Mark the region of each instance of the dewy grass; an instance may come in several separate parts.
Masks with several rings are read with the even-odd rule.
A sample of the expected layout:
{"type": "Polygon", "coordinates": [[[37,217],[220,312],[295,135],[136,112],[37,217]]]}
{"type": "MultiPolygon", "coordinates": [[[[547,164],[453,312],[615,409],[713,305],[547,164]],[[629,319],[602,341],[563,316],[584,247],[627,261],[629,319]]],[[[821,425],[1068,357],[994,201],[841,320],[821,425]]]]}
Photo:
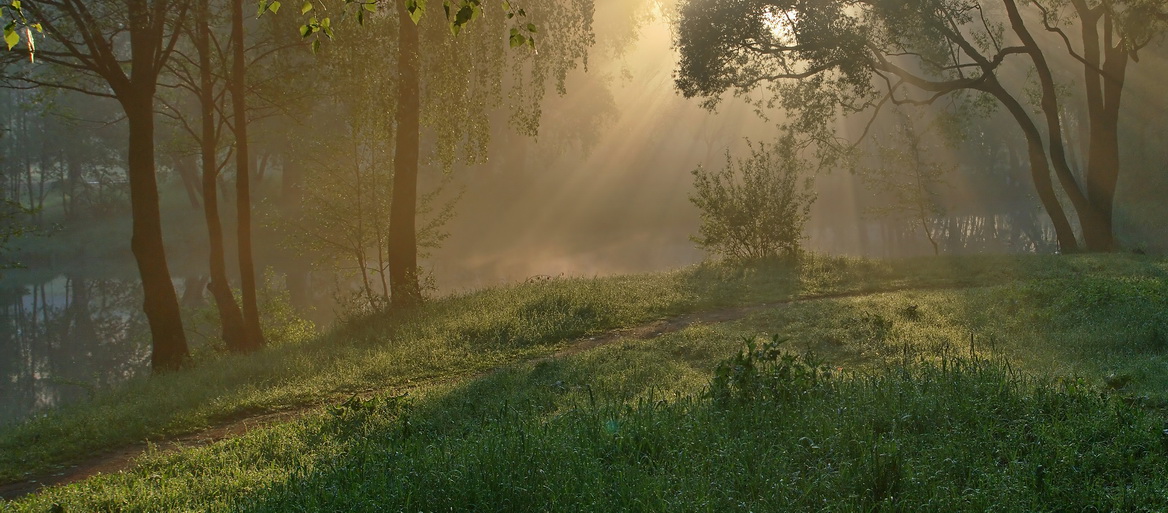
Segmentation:
{"type": "MultiPolygon", "coordinates": [[[[662,350],[682,337],[706,335],[697,328],[656,340],[624,343],[565,359],[521,366],[460,385],[439,388],[413,399],[389,396],[349,401],[305,419],[204,448],[154,456],[129,473],[106,476],[6,506],[14,511],[43,511],[56,502],[67,510],[182,511],[659,511],[698,510],[813,511],[976,511],[1161,510],[1168,506],[1168,440],[1161,417],[1073,381],[1056,382],[1026,377],[1001,362],[961,358],[891,366],[871,374],[822,373],[813,381],[792,381],[792,368],[815,368],[814,361],[780,352],[786,366],[758,365],[758,389],[783,391],[738,396],[738,400],[717,401],[686,377],[694,371],[662,350]]],[[[739,342],[720,339],[727,349],[739,342]]]]}
{"type": "MultiPolygon", "coordinates": [[[[1087,338],[1074,343],[1043,336],[1044,330],[1057,328],[1070,336],[1087,325],[1100,335],[1118,327],[1106,323],[1148,318],[1152,311],[1126,295],[1129,285],[1148,298],[1163,298],[1161,285],[1168,266],[1162,259],[1111,255],[1064,257],[977,257],[882,261],[809,257],[796,264],[779,262],[751,265],[707,264],[675,272],[585,280],[571,279],[491,289],[433,301],[417,311],[396,317],[379,315],[355,320],[318,339],[298,345],[275,347],[250,356],[216,358],[188,371],[138,380],[98,394],[94,401],[70,405],[0,431],[0,480],[11,480],[136,440],[163,438],[259,413],[338,401],[354,393],[384,390],[394,393],[423,385],[459,380],[494,367],[551,353],[574,338],[688,312],[809,297],[901,290],[888,298],[842,298],[790,306],[774,312],[804,312],[783,322],[809,322],[817,318],[843,325],[833,336],[839,355],[865,362],[906,332],[922,340],[960,344],[968,333],[963,319],[1001,318],[1002,324],[968,321],[970,329],[995,329],[1000,341],[1025,331],[1031,339],[1017,351],[1046,345],[1048,354],[1065,353],[1062,363],[1090,353],[1087,338]],[[942,288],[995,285],[1000,287],[950,302],[942,288]],[[919,302],[916,323],[941,326],[937,331],[903,330],[912,323],[899,311],[919,302]],[[1082,310],[1108,304],[1127,316],[1085,314],[1076,309],[1076,294],[1084,295],[1082,310]],[[858,303],[877,301],[868,315],[846,308],[833,310],[823,305],[858,303]],[[1099,286],[1085,289],[1086,278],[1099,286]]],[[[633,395],[641,382],[661,382],[663,391],[690,392],[732,348],[733,330],[748,330],[751,335],[781,331],[773,322],[751,326],[752,320],[728,327],[698,326],[655,342],[647,352],[631,351],[620,358],[645,358],[644,364],[621,372],[560,381],[588,384],[596,401],[633,395]]],[[[1156,348],[1156,321],[1146,321],[1146,344],[1121,363],[1141,386],[1159,386],[1155,380],[1140,381],[1142,374],[1155,375],[1143,358],[1156,348]]],[[[584,358],[616,358],[608,350],[584,358]]],[[[290,470],[271,470],[277,481],[290,470]]],[[[274,430],[308,429],[283,426],[274,430]]]]}

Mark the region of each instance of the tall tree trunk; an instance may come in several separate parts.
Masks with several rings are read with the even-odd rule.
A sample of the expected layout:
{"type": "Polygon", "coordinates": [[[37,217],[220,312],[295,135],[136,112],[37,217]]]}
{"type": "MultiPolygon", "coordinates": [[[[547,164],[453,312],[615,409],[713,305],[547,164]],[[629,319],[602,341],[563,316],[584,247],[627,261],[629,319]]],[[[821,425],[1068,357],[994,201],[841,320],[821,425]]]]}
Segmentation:
{"type": "Polygon", "coordinates": [[[1050,169],[1042,140],[1041,133],[1031,119],[1026,109],[1003,88],[995,79],[982,86],[983,90],[995,96],[1009,111],[1021,128],[1026,138],[1032,180],[1041,203],[1046,211],[1052,222],[1060,250],[1065,253],[1077,251],[1078,245],[1073,229],[1067,218],[1064,210],[1059,202],[1051,180],[1050,169]]]}
{"type": "Polygon", "coordinates": [[[1084,0],[1073,0],[1072,3],[1080,20],[1082,29],[1084,81],[1088,112],[1088,140],[1086,182],[1087,196],[1100,213],[1104,230],[1094,229],[1089,233],[1085,226],[1085,238],[1104,249],[1114,249],[1113,224],[1114,196],[1119,173],[1120,162],[1118,138],[1118,118],[1128,62],[1130,55],[1122,45],[1114,44],[1113,19],[1107,14],[1105,5],[1090,8],[1084,0]],[[1103,26],[1103,34],[1098,30],[1101,21],[1103,26]]]}
{"type": "Polygon", "coordinates": [[[1041,88],[1041,105],[1047,124],[1049,155],[1057,177],[1077,213],[1083,232],[1086,249],[1090,251],[1102,251],[1110,249],[1110,223],[1105,221],[1096,207],[1088,198],[1075,179],[1067,162],[1065,140],[1060,121],[1056,85],[1050,68],[1040,47],[1027,28],[1014,0],[1006,0],[1005,3],[1013,30],[1018,35],[1035,65],[1041,88]]]}
{"type": "Polygon", "coordinates": [[[212,75],[208,0],[199,0],[197,15],[195,42],[198,53],[200,72],[201,145],[203,210],[209,237],[209,256],[210,280],[208,287],[215,301],[221,324],[221,337],[229,351],[244,352],[248,347],[243,315],[231,291],[226,269],[223,233],[219,212],[217,187],[218,167],[214,96],[212,75]]]}
{"type": "MultiPolygon", "coordinates": [[[[126,114],[129,128],[129,155],[128,168],[132,217],[132,234],[131,247],[137,263],[144,290],[144,309],[152,335],[152,369],[157,372],[180,369],[189,359],[189,352],[180,314],[177,295],[172,282],[164,250],[154,156],[153,82],[139,81],[136,73],[131,79],[130,91],[118,95],[126,114]]],[[[139,60],[136,51],[133,60],[139,60]]]]}
{"type": "Polygon", "coordinates": [[[420,106],[420,86],[418,56],[419,39],[418,28],[412,21],[408,13],[402,6],[398,13],[398,99],[397,103],[393,187],[388,237],[388,260],[391,291],[391,305],[396,308],[410,307],[418,304],[421,300],[417,271],[416,208],[417,200],[417,179],[419,158],[420,106]]]}
{"type": "Polygon", "coordinates": [[[1113,49],[1108,52],[1108,58],[1104,66],[1104,104],[1099,116],[1090,120],[1091,145],[1089,149],[1086,175],[1087,193],[1092,203],[1101,214],[1101,229],[1098,234],[1096,243],[1101,251],[1115,249],[1113,230],[1114,224],[1114,200],[1120,169],[1120,150],[1118,138],[1120,107],[1128,60],[1126,53],[1113,49]]]}
{"type": "Polygon", "coordinates": [[[233,127],[236,140],[236,195],[237,231],[243,314],[248,350],[258,349],[265,344],[258,312],[254,258],[252,253],[250,179],[247,128],[246,97],[246,69],[243,21],[243,0],[232,0],[232,54],[233,66],[230,88],[233,107],[233,127]]]}

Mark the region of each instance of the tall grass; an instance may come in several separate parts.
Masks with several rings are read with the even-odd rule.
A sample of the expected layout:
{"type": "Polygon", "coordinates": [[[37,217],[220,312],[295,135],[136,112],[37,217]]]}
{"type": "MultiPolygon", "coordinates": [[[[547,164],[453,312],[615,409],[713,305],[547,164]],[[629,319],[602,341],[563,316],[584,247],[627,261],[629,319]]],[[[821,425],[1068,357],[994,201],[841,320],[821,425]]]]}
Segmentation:
{"type": "Polygon", "coordinates": [[[388,395],[342,403],[304,421],[259,432],[209,448],[156,456],[129,473],[108,476],[5,507],[17,511],[39,511],[56,502],[68,510],[171,511],[683,511],[698,510],[815,511],[1155,511],[1168,507],[1168,440],[1163,417],[1076,382],[1031,378],[998,361],[949,356],[937,362],[913,360],[868,374],[839,373],[808,356],[778,351],[748,351],[718,365],[732,379],[713,379],[705,389],[683,393],[668,386],[680,369],[649,376],[631,374],[628,362],[610,356],[631,350],[613,347],[569,359],[513,369],[413,399],[388,395]],[[600,389],[575,377],[624,375],[629,394],[600,389]]]}
{"type": "MultiPolygon", "coordinates": [[[[927,289],[1013,283],[1032,288],[1016,313],[987,293],[987,309],[999,309],[1014,320],[999,327],[1003,333],[1025,327],[1037,346],[1050,315],[1074,315],[1073,303],[1065,310],[1052,310],[1043,293],[1057,298],[1075,293],[1085,277],[1116,287],[1115,306],[1140,316],[1124,291],[1127,283],[1151,283],[1164,277],[1168,263],[1162,260],[1114,255],[1073,257],[984,257],[928,259],[887,262],[810,256],[799,261],[747,265],[707,264],[673,272],[594,279],[570,279],[489,289],[434,301],[409,314],[378,314],[354,320],[322,336],[303,343],[274,347],[250,356],[213,358],[187,371],[141,379],[97,393],[93,400],[46,412],[23,423],[0,429],[0,481],[9,481],[54,468],[113,447],[145,439],[160,439],[255,414],[338,402],[355,393],[397,393],[465,379],[497,367],[550,354],[576,338],[680,314],[732,306],[779,302],[791,299],[895,290],[929,299],[927,289]]],[[[876,317],[849,320],[856,310],[827,308],[867,299],[840,299],[765,311],[730,329],[769,333],[816,320],[856,325],[834,333],[837,363],[866,360],[894,344],[876,341],[877,336],[894,336],[913,324],[892,310],[872,313],[897,320],[885,331],[876,317]],[[805,312],[797,317],[783,317],[788,312],[805,312]]],[[[703,327],[673,340],[674,346],[658,346],[649,363],[628,372],[647,380],[655,375],[649,365],[686,370],[682,382],[691,384],[731,350],[723,343],[711,342],[703,327]]],[[[906,330],[919,338],[961,340],[973,326],[928,302],[920,313],[948,331],[906,330]]],[[[592,387],[610,386],[619,396],[630,378],[599,375],[592,387]]],[[[1109,329],[1106,323],[1121,316],[1098,318],[1097,336],[1109,329]]],[[[1154,285],[1139,285],[1158,295],[1154,285]]]]}

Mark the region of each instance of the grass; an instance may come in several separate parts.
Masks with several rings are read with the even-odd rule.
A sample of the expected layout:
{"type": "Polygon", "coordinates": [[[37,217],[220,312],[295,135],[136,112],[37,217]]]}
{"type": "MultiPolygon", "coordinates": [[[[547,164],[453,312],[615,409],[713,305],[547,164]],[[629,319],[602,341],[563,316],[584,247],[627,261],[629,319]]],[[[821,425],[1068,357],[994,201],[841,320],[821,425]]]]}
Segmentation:
{"type": "Polygon", "coordinates": [[[1167,262],[1148,257],[1109,256],[948,258],[889,262],[811,258],[798,265],[702,266],[670,273],[589,280],[563,280],[488,290],[436,301],[406,317],[366,317],[307,344],[277,347],[252,356],[215,358],[190,371],[143,380],[101,393],[92,403],[75,405],[0,432],[0,471],[6,479],[41,471],[111,446],[186,432],[247,414],[332,402],[360,390],[387,390],[369,401],[353,401],[209,447],[155,455],[131,471],[56,490],[3,507],[36,511],[58,501],[72,510],[165,510],[462,509],[668,509],[779,508],[788,502],[795,509],[969,509],[1008,504],[995,496],[1025,498],[1030,509],[1057,510],[1075,500],[1113,510],[1125,492],[1134,500],[1166,488],[1145,470],[1162,462],[1160,414],[1146,407],[1164,396],[1164,350],[1155,333],[1165,328],[1167,262]],[[777,333],[793,348],[819,351],[830,365],[858,373],[823,384],[797,405],[751,400],[728,408],[700,395],[719,363],[741,348],[741,337],[777,333]],[[565,359],[510,365],[554,352],[572,338],[688,312],[822,296],[817,301],[771,306],[733,323],[698,325],[651,340],[629,340],[565,359]],[[1082,447],[1081,432],[1123,441],[1099,453],[1091,465],[1115,464],[1133,477],[1113,484],[1078,471],[1082,447]],[[1000,433],[1036,428],[1050,451],[1003,463],[995,455],[1010,448],[1000,433]],[[935,419],[951,409],[953,418],[921,432],[874,438],[862,430],[902,418],[935,419]],[[894,493],[868,493],[854,485],[888,465],[897,470],[894,493]],[[940,368],[968,348],[969,333],[975,336],[974,356],[1007,360],[1019,371],[972,363],[940,368]],[[1033,370],[1056,376],[1084,375],[1093,382],[1122,389],[1122,395],[1103,396],[1072,378],[1060,384],[1030,377],[1033,370]],[[986,387],[1005,389],[1001,404],[964,404],[986,387]],[[1036,495],[1038,465],[1044,486],[1075,491],[1065,497],[1036,495]],[[834,456],[822,461],[800,451],[805,438],[834,456]],[[938,483],[961,487],[929,499],[938,483]],[[1132,444],[1148,449],[1134,459],[1122,455],[1132,444]],[[963,482],[945,472],[973,468],[963,482]],[[969,446],[967,460],[934,457],[955,454],[969,446]],[[836,461],[835,474],[818,467],[823,461],[836,461]],[[842,423],[838,434],[827,427],[833,418],[842,423]],[[505,365],[505,371],[479,376],[482,371],[505,365]],[[409,386],[410,400],[393,399],[409,386]],[[918,398],[896,404],[909,390],[918,398]]]}

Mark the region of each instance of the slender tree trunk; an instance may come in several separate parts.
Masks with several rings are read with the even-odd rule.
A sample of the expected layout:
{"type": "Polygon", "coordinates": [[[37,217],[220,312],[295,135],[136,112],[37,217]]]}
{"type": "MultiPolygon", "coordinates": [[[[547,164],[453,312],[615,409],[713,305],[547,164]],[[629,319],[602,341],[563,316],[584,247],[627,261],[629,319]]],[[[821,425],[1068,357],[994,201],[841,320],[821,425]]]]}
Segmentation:
{"type": "Polygon", "coordinates": [[[420,86],[418,58],[419,35],[417,27],[402,6],[398,13],[398,98],[396,114],[394,169],[392,200],[388,233],[388,258],[391,292],[391,305],[396,308],[410,307],[418,304],[421,300],[417,272],[416,209],[417,199],[417,180],[419,156],[420,106],[420,86]]]}
{"type": "Polygon", "coordinates": [[[237,231],[243,314],[248,350],[258,349],[265,344],[259,317],[254,259],[252,253],[250,181],[246,103],[246,69],[243,21],[243,0],[232,0],[232,53],[233,67],[230,88],[233,107],[233,125],[236,141],[236,195],[237,231]]]}
{"type": "Polygon", "coordinates": [[[190,358],[179,309],[178,300],[169,271],[163,243],[159,199],[154,159],[153,87],[139,82],[130,86],[133,91],[119,96],[126,114],[129,127],[129,159],[128,166],[131,207],[133,220],[131,247],[139,269],[144,291],[144,309],[151,331],[153,344],[152,367],[156,372],[180,369],[190,358]]]}
{"type": "Polygon", "coordinates": [[[1018,35],[1035,65],[1041,88],[1041,105],[1047,124],[1049,154],[1055,173],[1078,215],[1084,238],[1086,249],[1090,251],[1102,251],[1110,248],[1111,231],[1110,223],[1105,221],[1074,178],[1067,161],[1064,137],[1060,122],[1056,85],[1050,68],[1040,47],[1027,28],[1014,0],[1006,0],[1005,4],[1014,32],[1018,35]]]}
{"type": "Polygon", "coordinates": [[[1089,150],[1086,176],[1088,195],[1092,203],[1100,211],[1106,231],[1100,233],[1098,244],[1105,250],[1114,249],[1115,243],[1113,234],[1114,210],[1114,200],[1120,169],[1120,153],[1118,137],[1120,109],[1129,56],[1127,51],[1120,48],[1109,46],[1106,52],[1106,60],[1103,65],[1103,104],[1097,116],[1090,119],[1091,144],[1089,150]]]}
{"type": "Polygon", "coordinates": [[[1087,196],[1100,213],[1102,226],[1084,226],[1084,236],[1090,246],[1098,246],[1102,249],[1113,249],[1113,200],[1119,171],[1118,126],[1119,109],[1128,57],[1126,50],[1112,46],[1111,18],[1105,14],[1105,6],[1089,7],[1085,0],[1071,0],[1082,27],[1085,95],[1088,109],[1088,141],[1086,179],[1087,196]],[[1100,34],[1099,26],[1102,21],[1105,33],[1100,34]]]}
{"type": "Polygon", "coordinates": [[[1040,131],[1030,118],[1026,108],[1010,95],[994,80],[983,86],[983,90],[995,96],[1008,110],[1022,129],[1026,139],[1032,180],[1041,203],[1052,221],[1060,250],[1065,253],[1078,251],[1078,244],[1073,229],[1067,218],[1064,210],[1059,202],[1051,180],[1050,171],[1040,131]]]}
{"type": "Polygon", "coordinates": [[[209,257],[210,279],[208,287],[215,301],[221,324],[221,337],[229,351],[242,352],[249,348],[242,314],[230,288],[226,268],[222,226],[219,213],[217,185],[218,172],[217,141],[215,126],[215,111],[211,57],[208,0],[199,0],[195,41],[198,53],[200,72],[201,144],[203,209],[209,237],[209,257]]]}

